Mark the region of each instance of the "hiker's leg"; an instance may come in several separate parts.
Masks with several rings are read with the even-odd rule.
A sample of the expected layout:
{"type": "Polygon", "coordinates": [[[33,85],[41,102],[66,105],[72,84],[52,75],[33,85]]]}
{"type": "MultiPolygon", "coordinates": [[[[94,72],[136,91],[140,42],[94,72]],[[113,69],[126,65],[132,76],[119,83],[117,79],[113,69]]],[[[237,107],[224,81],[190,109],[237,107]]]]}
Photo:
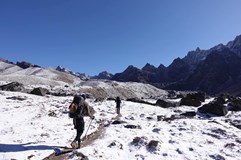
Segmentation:
{"type": "Polygon", "coordinates": [[[77,132],[75,140],[78,141],[80,141],[80,138],[83,133],[84,129],[84,124],[85,126],[84,121],[82,118],[81,120],[77,121],[77,132]]]}
{"type": "Polygon", "coordinates": [[[80,138],[82,134],[82,133],[78,128],[77,131],[77,135],[76,133],[75,143],[77,140],[78,143],[76,147],[77,149],[80,148],[80,138]]]}
{"type": "Polygon", "coordinates": [[[120,114],[120,108],[118,106],[117,110],[117,114],[120,114]]]}
{"type": "Polygon", "coordinates": [[[79,141],[82,134],[80,130],[79,129],[78,127],[77,129],[77,133],[76,134],[75,141],[79,141]]]}
{"type": "Polygon", "coordinates": [[[78,143],[77,149],[81,148],[80,147],[81,139],[80,138],[83,133],[84,129],[84,125],[80,125],[82,126],[78,128],[77,133],[75,140],[79,142],[78,143]]]}

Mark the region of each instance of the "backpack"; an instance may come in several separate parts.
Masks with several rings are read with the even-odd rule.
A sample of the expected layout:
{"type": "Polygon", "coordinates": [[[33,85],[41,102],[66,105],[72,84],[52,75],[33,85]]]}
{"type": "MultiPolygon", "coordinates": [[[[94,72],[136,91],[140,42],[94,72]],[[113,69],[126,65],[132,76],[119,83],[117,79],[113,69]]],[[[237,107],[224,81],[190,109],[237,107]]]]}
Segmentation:
{"type": "Polygon", "coordinates": [[[83,99],[77,96],[75,96],[73,102],[70,104],[69,109],[69,117],[72,118],[83,117],[84,106],[83,99]]]}
{"type": "Polygon", "coordinates": [[[69,113],[68,113],[70,118],[75,118],[76,114],[76,108],[74,103],[71,103],[69,107],[69,113]]]}
{"type": "Polygon", "coordinates": [[[72,118],[83,117],[84,107],[83,105],[78,105],[74,103],[71,103],[69,107],[69,117],[72,118]]]}

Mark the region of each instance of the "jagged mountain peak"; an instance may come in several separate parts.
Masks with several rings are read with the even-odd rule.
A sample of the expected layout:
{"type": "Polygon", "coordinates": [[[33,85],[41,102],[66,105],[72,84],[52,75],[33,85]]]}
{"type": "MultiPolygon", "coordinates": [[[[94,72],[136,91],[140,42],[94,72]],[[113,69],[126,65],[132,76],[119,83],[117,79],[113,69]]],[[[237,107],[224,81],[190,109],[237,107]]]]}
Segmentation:
{"type": "Polygon", "coordinates": [[[106,71],[104,71],[100,73],[96,76],[93,76],[92,79],[107,79],[108,80],[112,78],[113,76],[114,75],[106,71]]]}
{"type": "Polygon", "coordinates": [[[241,57],[241,35],[237,36],[233,41],[228,42],[226,46],[232,51],[241,57]]]}
{"type": "Polygon", "coordinates": [[[83,80],[86,80],[90,79],[90,76],[85,74],[85,73],[74,72],[62,66],[57,66],[56,70],[62,72],[70,74],[79,78],[83,80]]]}
{"type": "MultiPolygon", "coordinates": [[[[174,89],[178,90],[183,88],[189,90],[199,90],[206,91],[210,93],[217,93],[222,90],[225,91],[225,88],[232,86],[237,82],[240,81],[241,73],[240,67],[241,61],[241,35],[236,37],[233,41],[230,41],[227,45],[219,44],[209,49],[205,50],[198,47],[194,50],[189,52],[183,59],[179,57],[173,60],[173,62],[167,67],[161,64],[156,70],[155,67],[148,63],[144,66],[141,70],[133,66],[129,66],[125,71],[117,75],[114,80],[143,82],[153,84],[162,87],[162,84],[166,85],[179,84],[175,87],[166,89],[174,89]],[[224,76],[225,79],[222,81],[221,80],[224,76]],[[222,74],[228,75],[226,77],[222,74]],[[220,81],[223,83],[219,83],[220,81]],[[212,69],[212,71],[209,70],[212,69]]],[[[233,94],[231,88],[229,93],[233,94]]],[[[236,91],[235,95],[241,93],[236,91]]],[[[237,87],[237,85],[234,86],[237,87]]]]}
{"type": "Polygon", "coordinates": [[[184,60],[179,57],[173,60],[173,62],[168,66],[170,67],[182,65],[187,62],[184,61],[184,60]]]}
{"type": "Polygon", "coordinates": [[[179,57],[177,58],[175,58],[174,61],[181,61],[183,60],[179,57]]]}
{"type": "Polygon", "coordinates": [[[157,68],[153,65],[152,65],[149,63],[148,63],[141,69],[144,71],[155,71],[157,68]]]}
{"type": "Polygon", "coordinates": [[[226,46],[229,48],[232,48],[238,45],[241,45],[241,35],[237,36],[235,36],[237,37],[233,40],[229,42],[228,42],[226,46]]]}
{"type": "Polygon", "coordinates": [[[144,67],[145,67],[154,66],[150,64],[151,63],[146,63],[144,67]]]}
{"type": "Polygon", "coordinates": [[[72,72],[73,74],[73,72],[66,68],[60,65],[56,67],[56,70],[63,72],[72,72]]]}
{"type": "Polygon", "coordinates": [[[196,49],[196,52],[200,52],[201,50],[198,46],[196,49]]]}
{"type": "Polygon", "coordinates": [[[166,66],[162,64],[161,63],[158,67],[158,69],[166,69],[166,66]]]}
{"type": "Polygon", "coordinates": [[[189,64],[192,69],[196,67],[196,66],[200,61],[204,60],[209,53],[207,50],[201,50],[198,46],[195,51],[189,51],[187,54],[183,59],[187,64],[189,64]]]}
{"type": "Polygon", "coordinates": [[[125,71],[132,70],[140,70],[140,69],[132,65],[129,65],[126,69],[125,71]]]}
{"type": "Polygon", "coordinates": [[[220,52],[227,48],[226,46],[221,43],[209,49],[208,52],[211,53],[213,51],[220,51],[220,52]]]}
{"type": "Polygon", "coordinates": [[[56,67],[56,70],[60,70],[64,69],[64,67],[60,65],[56,67]]]}

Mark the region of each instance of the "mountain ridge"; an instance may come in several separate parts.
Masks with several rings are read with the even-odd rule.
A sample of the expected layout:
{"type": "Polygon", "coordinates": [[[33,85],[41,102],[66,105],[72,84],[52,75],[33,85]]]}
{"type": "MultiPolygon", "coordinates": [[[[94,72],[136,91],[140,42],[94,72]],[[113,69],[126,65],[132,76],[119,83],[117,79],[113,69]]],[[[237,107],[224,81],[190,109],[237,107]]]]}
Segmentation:
{"type": "Polygon", "coordinates": [[[195,90],[207,92],[209,94],[213,94],[228,93],[236,95],[241,95],[241,93],[233,92],[224,88],[228,88],[231,86],[235,86],[241,89],[240,84],[239,86],[235,85],[237,78],[226,79],[220,83],[214,80],[220,78],[222,74],[233,77],[233,74],[236,74],[238,78],[241,74],[241,71],[237,68],[241,67],[237,64],[241,64],[241,34],[233,40],[229,42],[225,45],[219,44],[207,50],[203,50],[198,47],[193,51],[189,51],[184,58],[179,58],[174,59],[170,65],[166,67],[162,64],[157,68],[149,64],[140,69],[136,67],[127,67],[127,69],[121,73],[118,73],[113,76],[112,80],[121,81],[132,81],[137,82],[148,83],[164,89],[183,90],[195,90]],[[204,85],[204,82],[215,86],[217,85],[219,86],[212,88],[215,90],[210,90],[208,86],[204,87],[200,87],[200,84],[204,85]],[[230,53],[231,56],[236,65],[232,65],[232,61],[226,59],[230,53]],[[194,80],[193,77],[199,77],[200,72],[202,73],[203,80],[199,79],[194,80]],[[207,57],[210,55],[214,56],[211,63],[207,57]],[[222,69],[221,65],[227,65],[228,68],[222,69]],[[219,65],[214,66],[216,59],[218,60],[219,65]],[[211,74],[208,69],[214,67],[211,74]],[[132,80],[127,74],[131,74],[133,78],[132,80]],[[201,71],[201,68],[206,68],[206,71],[201,71]],[[220,61],[221,57],[223,57],[224,61],[220,61]],[[207,65],[207,67],[202,66],[200,65],[207,65]],[[212,54],[217,52],[220,54],[212,54]],[[206,75],[208,71],[209,74],[210,75],[206,75]],[[236,58],[232,57],[236,55],[236,58]],[[215,76],[212,78],[210,77],[215,76]],[[225,63],[228,62],[228,64],[225,63]]]}
{"type": "MultiPolygon", "coordinates": [[[[56,70],[63,73],[69,74],[82,80],[97,79],[104,79],[117,81],[124,82],[138,82],[151,84],[155,86],[163,89],[186,90],[198,90],[206,92],[209,94],[216,94],[226,92],[233,94],[229,88],[234,88],[230,86],[235,86],[241,89],[241,85],[235,85],[240,77],[241,75],[241,71],[234,67],[241,67],[237,64],[241,64],[241,34],[234,39],[235,40],[230,41],[225,45],[219,44],[209,49],[205,50],[201,49],[198,47],[194,50],[188,52],[186,56],[182,58],[178,58],[174,59],[172,63],[167,67],[161,64],[157,67],[149,63],[148,63],[140,69],[132,65],[130,65],[122,72],[114,74],[109,73],[106,71],[104,71],[95,76],[90,76],[84,73],[74,72],[65,68],[61,66],[57,66],[56,70]],[[228,60],[226,53],[234,55],[230,57],[235,61],[235,65],[232,65],[232,61],[228,60]],[[215,86],[218,85],[218,87],[214,87],[214,90],[210,90],[208,86],[204,85],[204,82],[215,86]],[[230,78],[226,78],[221,84],[217,79],[215,84],[215,79],[222,78],[226,75],[226,76],[230,78]],[[215,60],[220,60],[219,61],[219,68],[215,68],[215,60]],[[226,65],[225,70],[220,70],[222,65],[226,65]],[[211,58],[213,62],[209,62],[210,55],[215,57],[211,58]],[[209,68],[213,68],[212,73],[208,72],[209,68]],[[200,79],[196,79],[193,77],[200,77],[200,76],[204,78],[200,79]],[[235,73],[238,77],[233,78],[235,73]],[[201,65],[208,65],[206,67],[201,65]],[[207,61],[207,56],[209,58],[207,61]],[[227,62],[230,64],[225,64],[227,62]],[[233,57],[236,55],[236,58],[233,57]],[[221,75],[225,75],[222,77],[221,75]],[[212,78],[210,77],[215,76],[212,78]]],[[[30,67],[37,67],[41,68],[43,67],[23,61],[21,62],[17,62],[16,65],[21,68],[26,69],[30,67]]],[[[2,58],[0,58],[0,62],[1,61],[11,64],[15,64],[2,58]]],[[[238,94],[235,90],[235,95],[241,95],[241,90],[238,94]]]]}

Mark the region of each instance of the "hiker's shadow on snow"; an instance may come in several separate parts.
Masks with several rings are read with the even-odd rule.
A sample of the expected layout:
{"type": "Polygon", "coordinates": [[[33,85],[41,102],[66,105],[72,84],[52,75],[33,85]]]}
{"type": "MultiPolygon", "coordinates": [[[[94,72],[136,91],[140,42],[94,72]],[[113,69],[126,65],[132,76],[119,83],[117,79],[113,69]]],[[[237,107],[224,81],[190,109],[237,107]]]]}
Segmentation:
{"type": "Polygon", "coordinates": [[[0,153],[3,152],[20,152],[30,150],[52,150],[56,148],[63,148],[60,146],[56,146],[40,145],[36,145],[30,142],[31,143],[19,144],[0,144],[0,153]]]}

